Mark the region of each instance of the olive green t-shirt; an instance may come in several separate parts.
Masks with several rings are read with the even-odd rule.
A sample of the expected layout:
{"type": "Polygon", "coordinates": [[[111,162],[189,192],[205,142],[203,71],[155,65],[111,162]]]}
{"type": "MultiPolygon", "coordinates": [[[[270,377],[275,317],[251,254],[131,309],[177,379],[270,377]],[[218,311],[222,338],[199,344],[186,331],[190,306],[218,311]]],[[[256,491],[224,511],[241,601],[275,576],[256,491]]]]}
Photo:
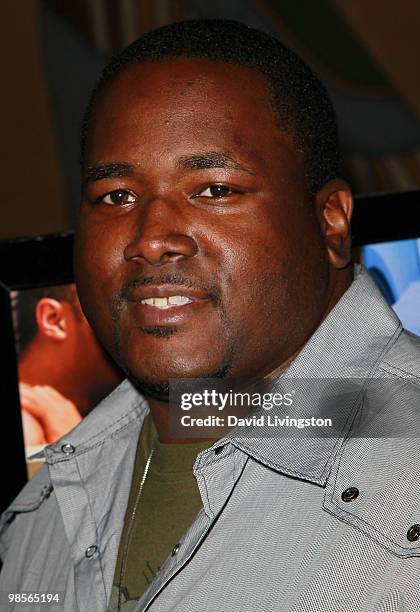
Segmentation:
{"type": "Polygon", "coordinates": [[[186,444],[163,444],[158,439],[157,432],[150,414],[145,419],[138,442],[132,481],[122,534],[119,547],[112,592],[108,612],[122,611],[128,612],[134,608],[136,601],[150,584],[163,562],[191,524],[202,506],[202,502],[193,472],[193,467],[198,453],[212,445],[213,441],[203,441],[186,444]],[[138,495],[148,459],[153,448],[153,452],[140,495],[138,495]]]}

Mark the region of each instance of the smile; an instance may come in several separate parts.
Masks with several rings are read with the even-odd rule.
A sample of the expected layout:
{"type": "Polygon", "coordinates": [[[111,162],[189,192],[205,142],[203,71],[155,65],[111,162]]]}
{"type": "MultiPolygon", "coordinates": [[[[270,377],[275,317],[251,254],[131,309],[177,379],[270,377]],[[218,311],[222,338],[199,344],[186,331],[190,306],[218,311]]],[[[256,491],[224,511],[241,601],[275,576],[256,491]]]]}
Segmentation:
{"type": "Polygon", "coordinates": [[[128,302],[138,324],[142,326],[180,325],[195,318],[202,310],[212,306],[212,300],[208,293],[201,289],[169,284],[156,284],[152,285],[133,287],[128,294],[128,302]]]}
{"type": "Polygon", "coordinates": [[[140,301],[140,303],[157,308],[161,310],[166,310],[175,307],[179,306],[183,306],[192,302],[193,300],[186,296],[182,295],[172,295],[174,296],[162,297],[155,297],[145,298],[140,301]]]}

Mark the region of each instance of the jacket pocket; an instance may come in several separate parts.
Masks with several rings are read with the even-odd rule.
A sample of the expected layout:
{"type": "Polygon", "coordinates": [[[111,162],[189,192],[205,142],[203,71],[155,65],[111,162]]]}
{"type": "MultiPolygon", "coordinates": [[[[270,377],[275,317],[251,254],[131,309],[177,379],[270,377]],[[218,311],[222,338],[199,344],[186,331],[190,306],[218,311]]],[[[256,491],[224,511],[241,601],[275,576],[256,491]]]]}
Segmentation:
{"type": "Polygon", "coordinates": [[[420,557],[420,489],[418,485],[418,467],[420,463],[420,450],[417,438],[366,438],[360,437],[347,440],[328,479],[324,501],[324,508],[331,514],[365,534],[394,555],[401,558],[420,557]]]}

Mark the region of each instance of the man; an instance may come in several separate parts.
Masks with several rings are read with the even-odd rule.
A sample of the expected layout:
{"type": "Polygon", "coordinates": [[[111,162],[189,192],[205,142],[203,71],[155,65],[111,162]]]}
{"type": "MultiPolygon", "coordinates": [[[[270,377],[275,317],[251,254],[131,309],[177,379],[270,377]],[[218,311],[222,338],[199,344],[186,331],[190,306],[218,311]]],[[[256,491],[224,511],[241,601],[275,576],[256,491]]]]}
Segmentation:
{"type": "Polygon", "coordinates": [[[17,329],[19,354],[18,365],[25,446],[32,447],[54,442],[74,427],[102,399],[112,391],[122,379],[121,373],[100,345],[81,308],[75,285],[71,284],[18,292],[18,322],[17,329]]]}
{"type": "MultiPolygon", "coordinates": [[[[191,20],[146,34],[109,65],[93,97],[85,131],[85,181],[75,260],[79,294],[84,311],[107,349],[127,373],[128,379],[69,435],[46,449],[48,465],[5,513],[2,537],[2,590],[61,590],[63,610],[240,611],[370,611],[419,609],[419,496],[414,469],[419,453],[416,440],[352,436],[352,427],[363,420],[363,393],[344,393],[333,407],[338,425],[334,436],[266,436],[251,427],[246,435],[233,429],[216,441],[174,437],[168,407],[169,380],[183,378],[249,379],[253,378],[330,379],[364,381],[385,377],[405,381],[419,375],[417,339],[402,332],[401,326],[365,272],[351,268],[349,226],[353,200],[346,184],[337,177],[337,138],[333,112],[324,88],[300,60],[271,37],[232,22],[191,20]],[[200,494],[195,498],[184,472],[190,458],[189,448],[203,444],[192,471],[200,494]],[[182,478],[168,469],[171,460],[181,459],[182,478]],[[181,507],[190,504],[195,508],[190,522],[181,507]],[[174,542],[169,537],[182,525],[181,537],[174,542]],[[170,489],[171,481],[179,485],[179,495],[170,489]]],[[[382,397],[381,411],[415,416],[419,393],[411,384],[414,400],[401,393],[382,397]]],[[[302,397],[299,405],[318,417],[324,410],[324,396],[314,384],[310,395],[302,397]]],[[[416,423],[403,416],[405,431],[417,432],[416,423]]]]}

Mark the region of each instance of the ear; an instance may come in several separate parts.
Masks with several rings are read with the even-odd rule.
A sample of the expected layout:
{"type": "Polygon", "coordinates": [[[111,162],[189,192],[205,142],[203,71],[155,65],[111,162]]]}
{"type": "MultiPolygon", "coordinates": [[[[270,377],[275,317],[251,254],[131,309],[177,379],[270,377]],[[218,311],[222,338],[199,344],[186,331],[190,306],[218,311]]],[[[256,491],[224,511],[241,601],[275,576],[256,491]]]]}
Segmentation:
{"type": "Polygon", "coordinates": [[[68,328],[63,303],[53,298],[46,297],[39,300],[36,305],[35,312],[35,316],[40,333],[53,339],[58,340],[64,340],[67,338],[68,328]]]}
{"type": "Polygon", "coordinates": [[[350,223],[353,210],[353,198],[349,187],[346,182],[340,179],[335,179],[325,184],[315,196],[315,203],[318,217],[324,238],[329,260],[332,266],[338,269],[344,268],[351,262],[351,234],[350,223]]]}

